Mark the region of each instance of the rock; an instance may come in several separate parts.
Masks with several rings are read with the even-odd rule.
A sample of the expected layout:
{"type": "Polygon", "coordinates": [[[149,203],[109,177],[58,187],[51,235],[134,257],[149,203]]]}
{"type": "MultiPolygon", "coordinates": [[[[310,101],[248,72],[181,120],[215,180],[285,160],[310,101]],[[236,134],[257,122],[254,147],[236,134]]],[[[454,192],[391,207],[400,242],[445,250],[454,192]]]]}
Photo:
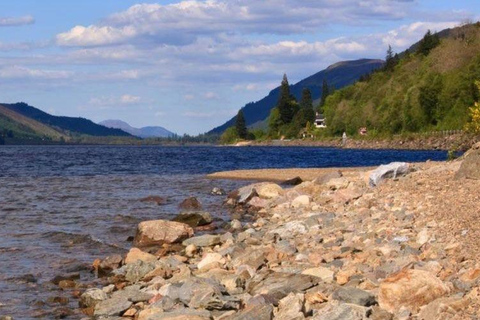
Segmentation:
{"type": "Polygon", "coordinates": [[[128,253],[125,259],[125,264],[133,263],[139,260],[146,262],[152,262],[157,260],[157,257],[151,254],[144,252],[137,248],[132,248],[128,253]]]}
{"type": "Polygon", "coordinates": [[[238,203],[238,204],[242,205],[246,203],[255,196],[257,196],[258,195],[255,189],[254,185],[250,185],[238,189],[236,193],[236,199],[238,203]]]}
{"type": "Polygon", "coordinates": [[[259,197],[255,196],[249,202],[248,200],[248,205],[250,205],[252,207],[259,209],[265,208],[270,204],[269,200],[263,199],[259,197]]]}
{"type": "Polygon", "coordinates": [[[448,319],[449,315],[457,313],[467,308],[471,302],[467,299],[462,299],[462,297],[454,296],[455,297],[441,298],[437,299],[428,304],[427,306],[423,307],[419,315],[418,319],[426,320],[431,319],[448,319]]]}
{"type": "Polygon", "coordinates": [[[191,278],[185,281],[179,290],[179,300],[183,303],[191,308],[199,309],[198,308],[213,310],[213,309],[222,310],[226,302],[227,301],[222,300],[221,287],[219,284],[212,280],[208,279],[191,278]]]}
{"type": "Polygon", "coordinates": [[[307,269],[302,272],[302,274],[307,275],[313,276],[319,278],[324,282],[329,283],[333,282],[334,275],[333,271],[327,268],[323,267],[316,267],[318,268],[313,268],[307,269]]]}
{"type": "Polygon", "coordinates": [[[443,282],[433,275],[426,271],[420,270],[413,270],[407,269],[391,275],[381,282],[378,295],[380,307],[392,313],[398,311],[403,307],[413,312],[417,312],[418,308],[425,305],[434,300],[447,294],[450,290],[443,282]]]}
{"type": "Polygon", "coordinates": [[[364,191],[358,188],[345,188],[347,189],[342,189],[337,191],[334,196],[334,201],[338,202],[347,203],[360,198],[363,195],[364,191]]]}
{"type": "Polygon", "coordinates": [[[114,270],[119,268],[121,264],[123,259],[121,255],[117,254],[111,256],[109,256],[102,260],[99,265],[98,267],[98,271],[104,274],[106,274],[114,270]]]}
{"type": "Polygon", "coordinates": [[[195,245],[191,244],[190,244],[188,245],[187,245],[185,249],[185,253],[187,257],[193,257],[195,253],[196,253],[198,249],[195,245]]]}
{"type": "Polygon", "coordinates": [[[313,183],[319,185],[323,185],[330,181],[332,179],[340,178],[344,175],[339,171],[333,171],[335,172],[330,172],[323,175],[313,180],[313,183]]]}
{"type": "Polygon", "coordinates": [[[221,239],[219,235],[211,235],[205,234],[205,235],[193,237],[183,241],[181,244],[185,246],[194,245],[197,247],[204,247],[213,246],[221,243],[221,239]]]}
{"type": "Polygon", "coordinates": [[[368,308],[362,307],[357,305],[344,303],[333,302],[329,302],[326,306],[318,311],[312,318],[314,320],[368,320],[368,308]]]}
{"type": "Polygon", "coordinates": [[[342,177],[338,178],[333,178],[331,179],[327,182],[325,184],[327,187],[333,190],[337,190],[347,188],[349,184],[349,182],[345,177],[342,177]]]}
{"type": "Polygon", "coordinates": [[[144,278],[147,274],[156,269],[156,263],[152,262],[145,262],[141,260],[137,260],[136,262],[125,265],[122,267],[113,271],[113,273],[119,275],[123,275],[128,282],[134,283],[144,278]]]}
{"type": "Polygon", "coordinates": [[[225,263],[225,259],[218,253],[209,253],[205,255],[205,256],[198,264],[197,266],[199,270],[204,269],[212,267],[212,265],[222,265],[225,263]]]}
{"type": "Polygon", "coordinates": [[[374,306],[372,309],[372,313],[370,316],[369,320],[393,320],[393,314],[390,313],[384,310],[377,306],[374,306]]]}
{"type": "Polygon", "coordinates": [[[291,293],[287,296],[279,301],[278,311],[275,315],[275,320],[299,320],[306,319],[302,311],[303,309],[305,298],[304,294],[297,293],[297,294],[291,293]]]}
{"type": "Polygon", "coordinates": [[[269,273],[257,275],[251,279],[246,288],[249,293],[253,295],[261,294],[268,295],[277,302],[285,297],[292,292],[300,292],[310,288],[317,284],[319,282],[315,278],[307,275],[276,272],[269,272],[269,273]]]}
{"type": "Polygon", "coordinates": [[[476,143],[471,149],[466,152],[464,159],[458,171],[456,172],[455,177],[456,180],[463,179],[471,179],[480,180],[480,143],[476,143]]]}
{"type": "Polygon", "coordinates": [[[370,293],[363,290],[352,287],[342,287],[333,292],[332,297],[334,299],[342,302],[354,304],[367,307],[371,306],[377,303],[374,295],[370,293]]]}
{"type": "Polygon", "coordinates": [[[193,229],[189,226],[183,223],[161,220],[153,220],[151,221],[147,221],[141,222],[138,226],[134,241],[134,245],[138,247],[142,247],[156,245],[168,244],[180,242],[194,235],[193,229]]]}
{"type": "Polygon", "coordinates": [[[280,227],[269,232],[273,234],[277,233],[282,239],[288,239],[293,237],[298,234],[306,234],[308,229],[303,221],[296,220],[292,221],[291,221],[280,227]]]}
{"type": "Polygon", "coordinates": [[[216,187],[214,187],[210,193],[212,195],[221,196],[226,194],[226,193],[223,189],[216,187]]]}
{"type": "Polygon", "coordinates": [[[157,313],[149,316],[144,320],[210,320],[211,316],[210,312],[205,310],[198,310],[187,308],[182,308],[184,309],[174,310],[176,311],[157,313]]]}
{"type": "Polygon", "coordinates": [[[242,224],[239,220],[235,219],[231,221],[230,226],[233,230],[241,230],[242,228],[242,224]]]}
{"type": "Polygon", "coordinates": [[[259,249],[255,250],[249,249],[244,252],[240,254],[235,256],[232,260],[232,265],[237,268],[243,265],[246,265],[250,267],[254,270],[258,269],[265,264],[266,258],[266,254],[265,250],[259,249]]]}
{"type": "Polygon", "coordinates": [[[94,311],[94,315],[98,317],[99,316],[121,316],[123,312],[129,309],[133,304],[132,302],[125,299],[109,299],[107,300],[103,300],[96,304],[94,311]]]}
{"type": "Polygon", "coordinates": [[[393,162],[386,165],[382,165],[377,168],[370,173],[369,178],[369,186],[373,187],[377,186],[380,182],[388,178],[395,178],[404,175],[408,173],[409,167],[408,163],[402,162],[393,162]]]}
{"type": "Polygon", "coordinates": [[[310,197],[306,195],[301,195],[297,197],[291,202],[292,207],[296,208],[309,207],[310,205],[310,197]]]}
{"type": "Polygon", "coordinates": [[[167,200],[165,197],[155,196],[150,196],[140,199],[141,202],[152,202],[157,204],[158,205],[165,205],[167,204],[167,200]]]}
{"type": "Polygon", "coordinates": [[[198,211],[194,212],[191,211],[187,212],[183,212],[177,215],[173,220],[174,221],[186,224],[193,228],[193,227],[202,226],[210,224],[213,220],[213,219],[210,213],[201,211],[198,211]]]}
{"type": "Polygon", "coordinates": [[[297,177],[287,180],[286,180],[280,184],[288,186],[294,186],[299,185],[304,181],[299,177],[297,175],[297,177]]]}
{"type": "Polygon", "coordinates": [[[80,274],[76,272],[72,272],[74,273],[70,273],[56,276],[52,279],[49,281],[51,282],[56,285],[57,285],[63,280],[79,280],[80,278],[80,274]]]}
{"type": "Polygon", "coordinates": [[[274,309],[272,304],[262,295],[258,295],[248,300],[245,308],[238,313],[232,316],[228,319],[235,320],[269,320],[273,319],[273,311],[274,309]]]}
{"type": "Polygon", "coordinates": [[[274,183],[262,183],[258,184],[255,184],[254,187],[258,196],[261,198],[266,199],[273,199],[283,195],[284,194],[284,190],[278,185],[274,183]]]}
{"type": "Polygon", "coordinates": [[[93,307],[100,302],[109,299],[107,295],[103,290],[95,288],[91,288],[93,289],[88,289],[81,295],[80,300],[80,305],[85,308],[93,307]]]}
{"type": "Polygon", "coordinates": [[[185,211],[198,211],[202,209],[202,206],[199,200],[195,197],[189,197],[181,202],[178,207],[182,210],[185,211]]]}
{"type": "Polygon", "coordinates": [[[425,244],[426,243],[430,240],[430,236],[427,228],[423,229],[418,233],[416,241],[420,246],[425,244]]]}

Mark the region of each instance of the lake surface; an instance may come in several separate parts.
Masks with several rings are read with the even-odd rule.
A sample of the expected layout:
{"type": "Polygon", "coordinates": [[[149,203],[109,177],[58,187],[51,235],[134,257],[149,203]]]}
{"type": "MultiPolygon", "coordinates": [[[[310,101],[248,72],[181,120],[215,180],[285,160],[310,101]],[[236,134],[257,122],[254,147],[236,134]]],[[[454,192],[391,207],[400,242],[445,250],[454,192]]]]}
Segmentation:
{"type": "MultiPolygon", "coordinates": [[[[54,318],[54,314],[60,314],[63,308],[74,308],[78,302],[71,297],[71,291],[62,291],[48,281],[55,276],[70,272],[80,272],[82,280],[93,280],[93,275],[85,268],[97,258],[103,258],[114,253],[125,253],[131,245],[127,238],[134,235],[136,225],[144,220],[173,218],[178,211],[177,206],[185,197],[194,196],[201,201],[205,209],[219,219],[229,220],[229,212],[220,205],[224,198],[210,195],[211,188],[218,187],[230,191],[248,183],[244,181],[210,180],[205,178],[205,174],[225,170],[266,168],[375,166],[395,161],[407,161],[446,160],[446,151],[352,150],[310,147],[170,147],[148,146],[0,146],[0,315],[12,315],[15,319],[54,318]],[[168,197],[168,204],[164,206],[138,201],[142,198],[151,195],[168,197]],[[70,302],[65,306],[53,301],[54,297],[70,297],[70,302]]],[[[76,313],[68,317],[72,319],[82,318],[81,314],[76,313]]]]}

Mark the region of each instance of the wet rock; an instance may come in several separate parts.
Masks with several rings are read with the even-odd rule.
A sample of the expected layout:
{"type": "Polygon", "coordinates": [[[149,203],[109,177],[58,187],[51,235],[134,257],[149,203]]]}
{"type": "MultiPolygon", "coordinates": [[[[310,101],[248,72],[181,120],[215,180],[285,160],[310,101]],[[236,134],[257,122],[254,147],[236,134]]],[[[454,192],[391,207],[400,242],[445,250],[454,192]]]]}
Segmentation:
{"type": "Polygon", "coordinates": [[[103,290],[95,288],[91,288],[93,289],[89,289],[82,294],[80,298],[80,305],[85,308],[91,307],[95,307],[95,305],[104,300],[105,300],[109,299],[107,295],[103,290]]]}
{"type": "Polygon", "coordinates": [[[402,162],[393,162],[386,165],[382,165],[377,168],[370,173],[369,180],[369,186],[373,187],[377,186],[380,182],[388,178],[395,178],[404,175],[408,173],[409,167],[408,163],[402,162]]]}
{"type": "Polygon", "coordinates": [[[141,250],[137,248],[132,248],[128,253],[125,259],[125,263],[127,264],[137,262],[135,261],[140,260],[146,262],[152,262],[157,260],[157,257],[151,254],[144,252],[141,250]]]}
{"type": "Polygon", "coordinates": [[[120,267],[121,264],[123,259],[121,255],[117,254],[111,256],[109,256],[102,260],[99,265],[98,267],[98,271],[103,274],[107,274],[112,271],[120,267]]]}
{"type": "Polygon", "coordinates": [[[186,224],[193,228],[193,227],[202,226],[210,224],[213,220],[213,219],[210,213],[201,211],[198,211],[194,212],[183,212],[177,215],[173,220],[174,221],[186,224]]]}
{"type": "MultiPolygon", "coordinates": [[[[13,280],[14,280],[19,283],[36,283],[37,281],[36,277],[32,274],[26,274],[21,276],[13,278],[13,280]]],[[[53,279],[52,281],[53,283],[58,284],[59,281],[55,281],[58,283],[53,282],[53,279]]]]}
{"type": "Polygon", "coordinates": [[[343,287],[338,289],[333,293],[332,298],[339,301],[358,305],[367,307],[376,304],[376,300],[374,295],[370,293],[360,289],[352,287],[343,287]]]}
{"type": "Polygon", "coordinates": [[[255,196],[257,196],[258,195],[254,187],[254,185],[250,185],[238,189],[236,193],[236,201],[241,205],[246,203],[255,196]]]}
{"type": "Polygon", "coordinates": [[[189,226],[185,224],[177,222],[161,220],[153,220],[151,221],[147,221],[141,222],[138,226],[134,241],[134,246],[140,247],[175,243],[180,242],[194,235],[193,229],[189,226]]]}
{"type": "Polygon", "coordinates": [[[181,202],[178,207],[183,211],[198,211],[202,209],[202,206],[199,200],[195,197],[189,197],[181,202]]]}
{"type": "Polygon", "coordinates": [[[329,302],[327,306],[317,311],[312,318],[314,320],[364,320],[368,319],[369,309],[367,308],[352,304],[333,302],[329,302]]]}
{"type": "Polygon", "coordinates": [[[72,280],[61,280],[58,284],[59,287],[63,289],[74,288],[76,287],[76,282],[72,280]]]}
{"type": "Polygon", "coordinates": [[[140,199],[141,202],[151,202],[155,203],[160,206],[161,205],[166,205],[167,203],[167,198],[159,196],[150,196],[140,199]]]}
{"type": "Polygon", "coordinates": [[[456,172],[455,177],[456,180],[463,179],[468,178],[466,179],[471,179],[480,180],[480,143],[476,143],[470,150],[465,153],[464,159],[458,171],[456,172]]]}
{"type": "Polygon", "coordinates": [[[226,193],[223,189],[216,187],[214,187],[210,193],[212,195],[221,196],[226,194],[226,193]]]}
{"type": "Polygon", "coordinates": [[[80,274],[78,273],[70,273],[68,274],[60,275],[56,276],[52,279],[49,281],[52,282],[52,283],[57,285],[63,280],[76,280],[80,279],[80,274]]]}
{"type": "Polygon", "coordinates": [[[426,271],[420,270],[404,270],[391,275],[380,284],[379,293],[379,301],[380,307],[390,312],[395,312],[399,310],[403,307],[413,312],[417,311],[419,307],[423,306],[434,300],[447,294],[450,290],[443,282],[433,275],[426,271]]]}
{"type": "Polygon", "coordinates": [[[310,288],[316,285],[319,282],[313,277],[305,275],[275,272],[269,272],[269,273],[258,275],[251,279],[251,280],[247,285],[247,291],[253,295],[262,294],[271,296],[277,302],[292,292],[296,293],[310,288]]]}
{"type": "Polygon", "coordinates": [[[193,245],[197,247],[204,247],[213,246],[221,243],[221,237],[218,235],[210,235],[206,234],[201,236],[193,237],[183,241],[182,245],[186,246],[193,245]]]}
{"type": "Polygon", "coordinates": [[[281,185],[292,186],[300,185],[303,181],[301,178],[301,177],[298,176],[291,179],[286,180],[281,183],[281,185]]]}

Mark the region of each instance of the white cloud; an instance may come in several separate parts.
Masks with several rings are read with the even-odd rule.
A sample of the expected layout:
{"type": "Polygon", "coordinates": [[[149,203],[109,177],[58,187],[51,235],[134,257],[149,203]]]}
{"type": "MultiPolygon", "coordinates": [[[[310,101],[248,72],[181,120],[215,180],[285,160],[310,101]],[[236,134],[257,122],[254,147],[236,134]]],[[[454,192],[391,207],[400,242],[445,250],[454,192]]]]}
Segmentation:
{"type": "Polygon", "coordinates": [[[58,34],[56,38],[58,44],[62,46],[101,46],[126,43],[127,42],[139,44],[152,43],[156,45],[184,45],[192,43],[204,35],[218,37],[224,34],[294,34],[318,31],[319,27],[332,23],[340,23],[353,25],[367,23],[375,19],[398,19],[406,17],[412,5],[409,1],[375,0],[365,0],[361,1],[347,0],[328,1],[324,0],[271,0],[267,1],[249,0],[223,1],[215,0],[199,1],[191,0],[167,5],[153,4],[137,4],[122,12],[116,13],[97,25],[83,26],[79,25],[66,32],[58,34]]]}
{"type": "Polygon", "coordinates": [[[89,104],[97,106],[108,107],[108,106],[129,105],[135,105],[141,102],[142,101],[141,97],[127,94],[125,94],[118,97],[110,96],[95,97],[90,99],[89,104]]]}
{"type": "Polygon", "coordinates": [[[74,73],[67,71],[47,70],[39,69],[35,69],[22,66],[7,66],[0,69],[0,78],[7,79],[43,79],[47,80],[64,79],[71,77],[74,73]]]}
{"type": "Polygon", "coordinates": [[[217,94],[213,92],[207,92],[204,94],[204,98],[208,100],[214,100],[219,98],[217,94]]]}
{"type": "Polygon", "coordinates": [[[1,17],[0,20],[0,27],[17,26],[21,26],[25,25],[34,24],[35,20],[33,16],[27,15],[28,16],[14,17],[1,17]]]}

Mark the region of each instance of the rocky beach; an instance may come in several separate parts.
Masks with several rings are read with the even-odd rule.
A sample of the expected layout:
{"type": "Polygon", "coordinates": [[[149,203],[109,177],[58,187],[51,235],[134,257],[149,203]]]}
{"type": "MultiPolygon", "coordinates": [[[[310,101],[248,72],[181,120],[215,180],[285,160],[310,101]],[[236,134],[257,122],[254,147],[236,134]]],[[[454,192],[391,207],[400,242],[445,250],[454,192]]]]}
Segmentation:
{"type": "MultiPolygon", "coordinates": [[[[304,170],[297,179],[294,170],[289,173],[291,179],[285,183],[257,182],[229,193],[224,203],[232,211],[232,220],[227,227],[215,230],[211,226],[211,216],[193,199],[182,202],[180,215],[173,220],[144,221],[138,225],[132,248],[125,256],[115,255],[94,261],[93,267],[103,286],[82,284],[82,290],[70,289],[78,296],[83,315],[101,319],[257,319],[478,319],[480,307],[480,245],[480,231],[478,202],[480,144],[477,144],[460,159],[452,162],[396,163],[376,168],[312,170],[310,175],[304,170]]],[[[279,180],[276,171],[263,170],[260,180],[279,180]]],[[[243,172],[231,173],[229,178],[254,178],[254,170],[249,177],[243,172]]],[[[222,189],[213,192],[222,196],[222,189]]]]}

